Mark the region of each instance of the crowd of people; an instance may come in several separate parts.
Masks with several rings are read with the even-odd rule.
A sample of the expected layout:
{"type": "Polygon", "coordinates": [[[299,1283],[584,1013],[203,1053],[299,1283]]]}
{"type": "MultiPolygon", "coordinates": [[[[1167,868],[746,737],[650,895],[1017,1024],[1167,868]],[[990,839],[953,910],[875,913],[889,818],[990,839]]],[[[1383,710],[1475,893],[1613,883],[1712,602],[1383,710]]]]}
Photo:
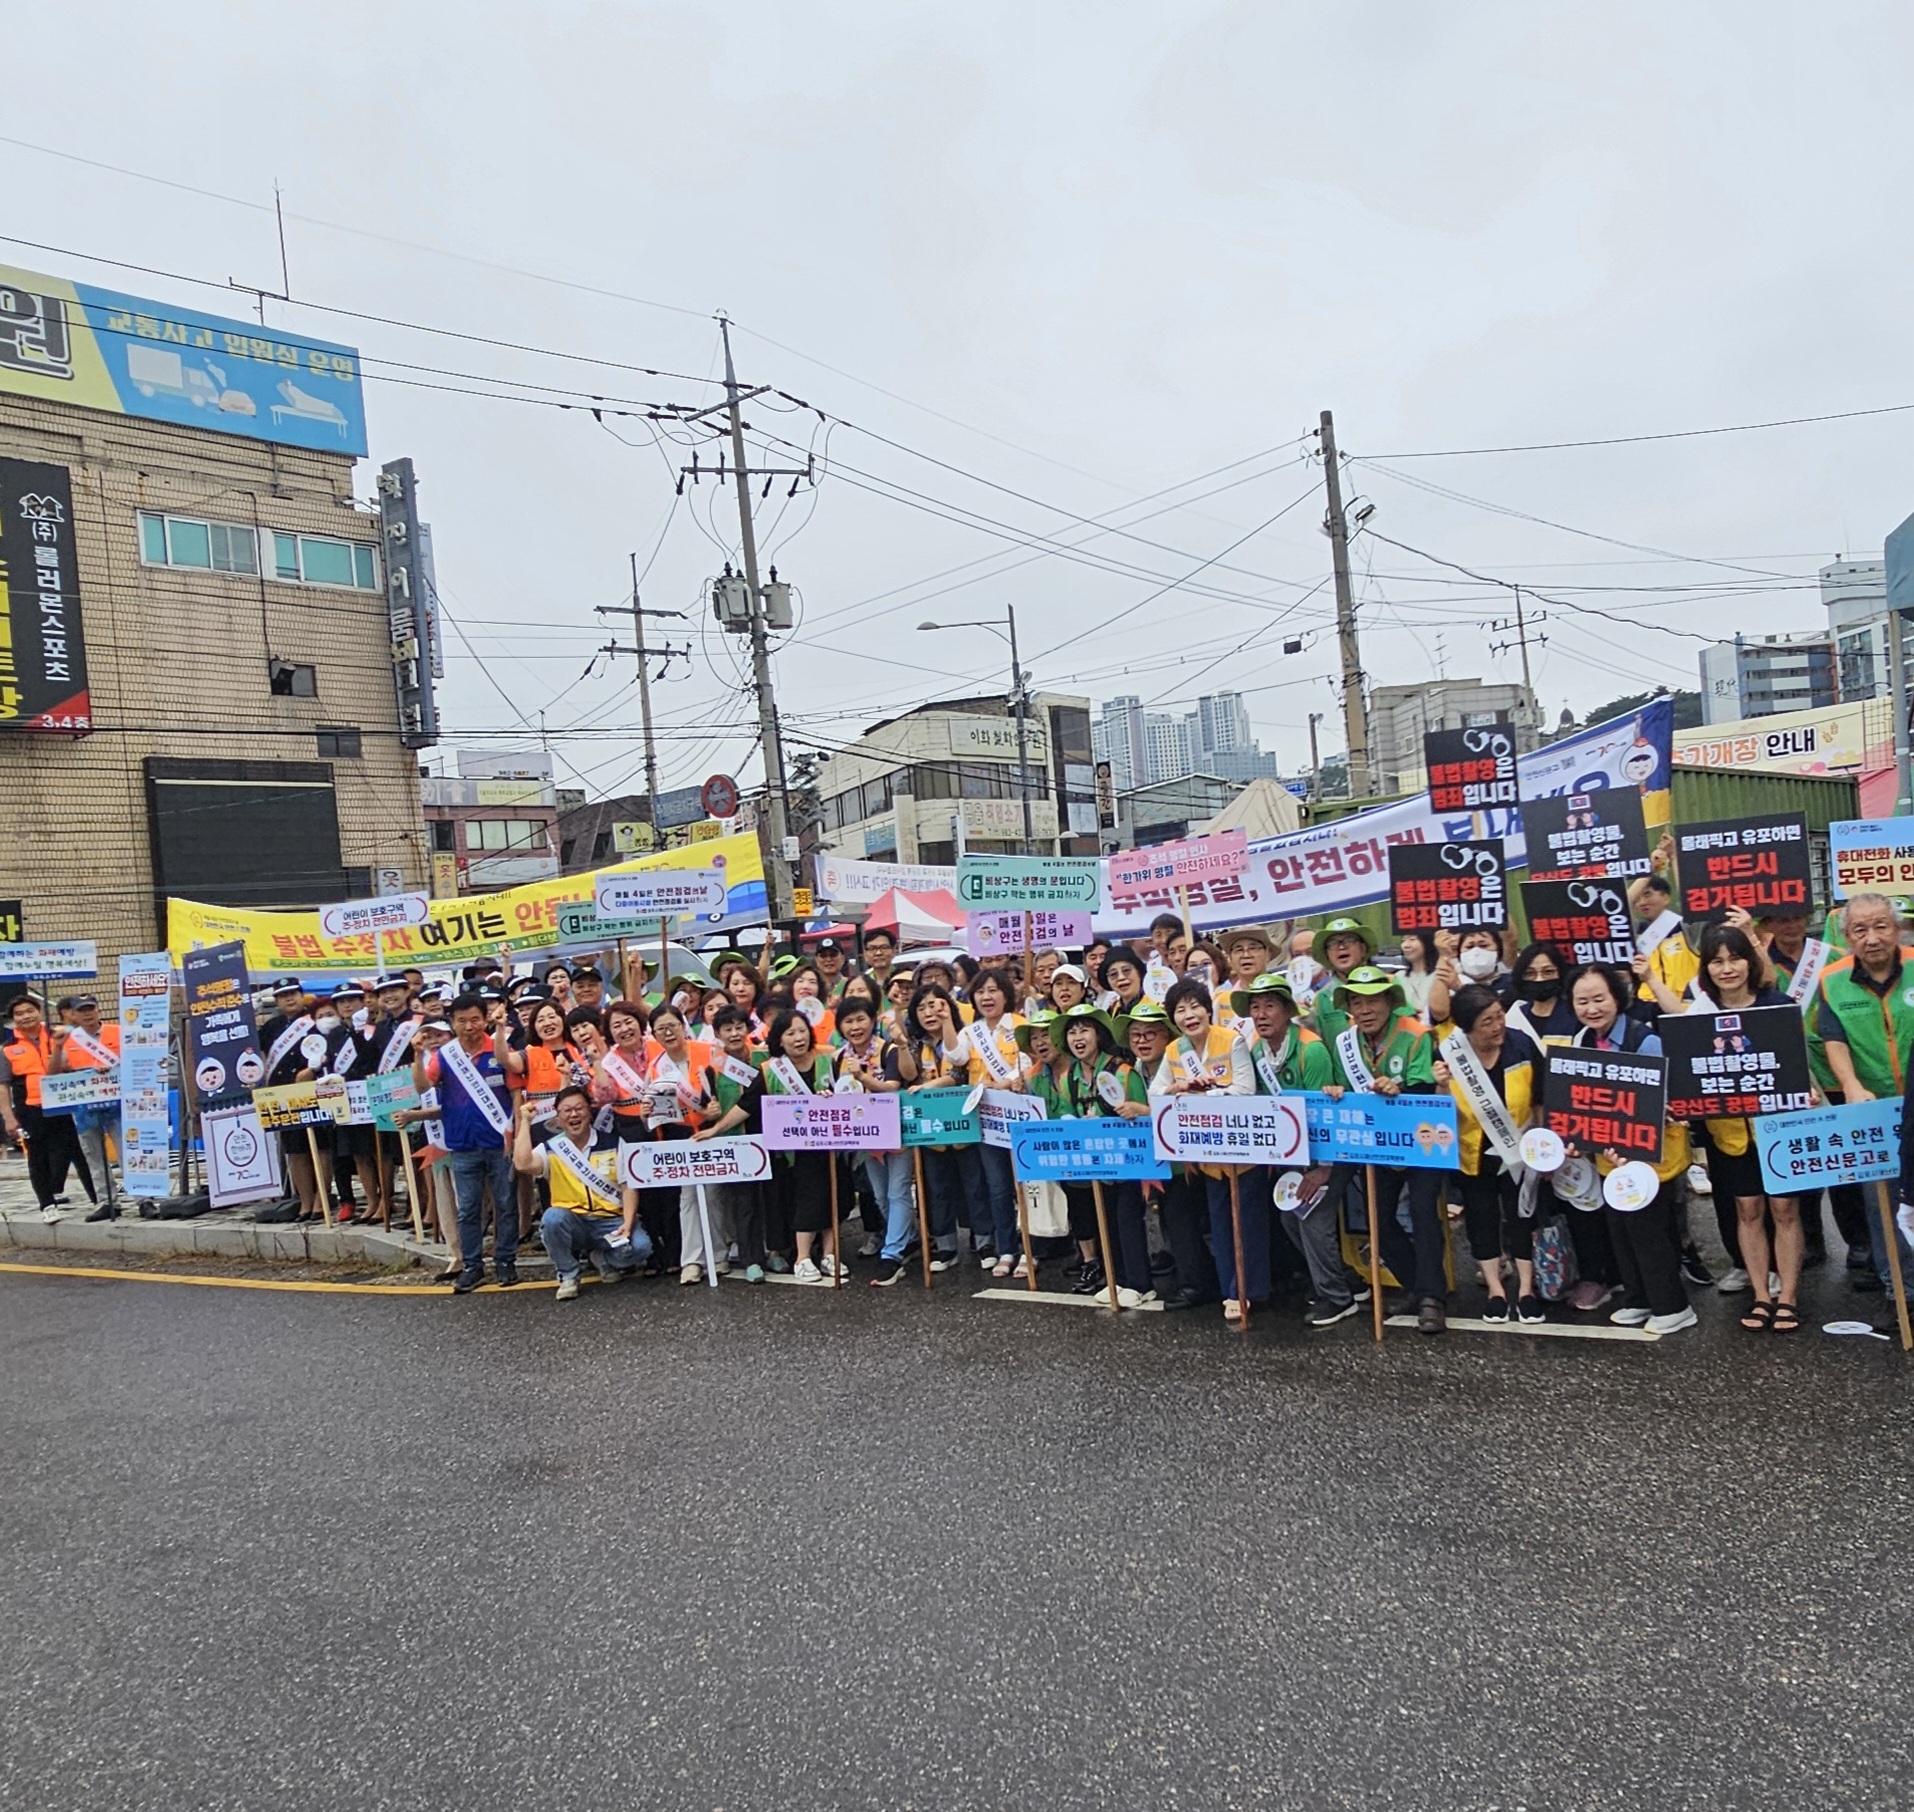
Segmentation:
{"type": "MultiPolygon", "coordinates": [[[[1849,1287],[1870,1294],[1890,1285],[1889,1234],[1859,1186],[1783,1196],[1767,1191],[1746,1119],[1668,1122],[1651,1201],[1630,1209],[1523,1165],[1519,1137],[1539,1120],[1552,1052],[1568,1046],[1655,1055],[1666,1016],[1780,1005],[1809,944],[1803,912],[1670,930],[1625,969],[1488,931],[1404,937],[1388,951],[1360,920],[1342,916],[1278,940],[1253,924],[1202,939],[1166,913],[1143,940],[997,962],[901,953],[888,932],[866,932],[856,953],[830,935],[793,954],[718,952],[696,980],[630,970],[612,985],[595,962],[553,962],[521,975],[502,957],[435,988],[415,969],[316,992],[284,976],[259,1031],[269,1084],[411,1068],[420,1104],[399,1116],[412,1150],[369,1126],[281,1134],[299,1217],[391,1215],[399,1177],[409,1168],[450,1259],[443,1278],[463,1295],[486,1279],[515,1284],[520,1243],[540,1239],[569,1302],[585,1273],[841,1283],[864,1261],[873,1287],[973,1264],[989,1278],[1112,1295],[1120,1307],[1217,1308],[1228,1321],[1284,1292],[1302,1298],[1310,1327],[1334,1326],[1367,1302],[1366,1177],[1356,1167],[1244,1168],[1234,1191],[1220,1166],[1175,1166],[1168,1181],[1110,1185],[1103,1220],[1088,1186],[1047,1187],[1018,1179],[1009,1152],[988,1142],[862,1153],[774,1152],[770,1183],[634,1189],[621,1180],[620,1145],[758,1132],[766,1096],[959,1087],[1033,1095],[1051,1118],[1148,1115],[1151,1097],[1188,1092],[1450,1094],[1460,1131],[1452,1169],[1377,1168],[1380,1257],[1421,1330],[1440,1333],[1458,1295],[1489,1321],[1598,1317],[1667,1335],[1693,1325],[1697,1291],[1735,1299],[1735,1318],[1752,1336],[1797,1332],[1803,1270],[1830,1262],[1829,1222],[1849,1287]],[[1726,1267],[1711,1267],[1693,1234],[1700,1201],[1710,1203],[1726,1267]]],[[[1903,943],[1905,903],[1863,894],[1820,928],[1835,950],[1805,1003],[1804,1030],[1816,1087],[1829,1103],[1903,1095],[1914,1054],[1914,949],[1903,943]]],[[[42,1077],[111,1058],[94,1002],[64,1001],[58,1027],[25,995],[13,1002],[0,1070],[8,1136],[25,1135],[42,1204],[57,1204],[67,1162],[104,1171],[104,1127],[41,1111],[42,1077]]],[[[1664,921],[1669,892],[1658,875],[1631,890],[1641,924],[1664,921]]],[[[1594,1153],[1598,1178],[1624,1160],[1594,1153]]]]}

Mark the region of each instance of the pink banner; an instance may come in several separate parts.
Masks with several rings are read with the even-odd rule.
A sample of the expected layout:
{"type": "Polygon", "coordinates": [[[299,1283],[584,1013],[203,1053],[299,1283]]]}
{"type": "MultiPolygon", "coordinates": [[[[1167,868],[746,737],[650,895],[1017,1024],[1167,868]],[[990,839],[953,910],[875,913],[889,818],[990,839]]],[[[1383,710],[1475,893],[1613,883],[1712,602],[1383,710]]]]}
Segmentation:
{"type": "Polygon", "coordinates": [[[1082,948],[1092,939],[1092,915],[1086,911],[1037,910],[1027,914],[1012,911],[967,913],[966,941],[969,953],[983,962],[997,955],[1023,952],[1026,915],[1029,919],[1033,950],[1082,948]]]}
{"type": "Polygon", "coordinates": [[[900,1109],[896,1096],[858,1091],[820,1095],[767,1095],[763,1101],[763,1144],[773,1149],[814,1151],[837,1150],[890,1151],[901,1149],[900,1109]]]}
{"type": "Polygon", "coordinates": [[[1239,878],[1249,869],[1249,858],[1246,832],[1240,829],[1119,853],[1109,858],[1109,890],[1116,893],[1136,893],[1163,886],[1172,887],[1239,878]]]}

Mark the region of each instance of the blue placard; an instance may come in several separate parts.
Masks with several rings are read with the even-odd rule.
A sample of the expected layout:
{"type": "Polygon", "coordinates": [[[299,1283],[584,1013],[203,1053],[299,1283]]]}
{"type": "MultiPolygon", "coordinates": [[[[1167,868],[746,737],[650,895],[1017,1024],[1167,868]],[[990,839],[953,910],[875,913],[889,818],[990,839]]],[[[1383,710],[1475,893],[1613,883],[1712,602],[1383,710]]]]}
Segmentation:
{"type": "Polygon", "coordinates": [[[1828,826],[1831,891],[1835,900],[1845,900],[1853,894],[1874,891],[1900,893],[1906,889],[1909,874],[1914,871],[1914,816],[1867,821],[1835,821],[1828,826]]]}
{"type": "Polygon", "coordinates": [[[903,1147],[974,1145],[982,1141],[982,1121],[981,1110],[963,1111],[970,1091],[962,1087],[906,1089],[898,1094],[903,1147]]]}
{"type": "Polygon", "coordinates": [[[1168,1180],[1170,1167],[1155,1158],[1151,1121],[1147,1118],[1102,1117],[1018,1122],[1012,1126],[1012,1156],[1019,1181],[1081,1182],[1131,1180],[1168,1180]]]}
{"type": "Polygon", "coordinates": [[[1454,1169],[1458,1159],[1457,1105],[1449,1094],[1388,1096],[1350,1091],[1336,1101],[1318,1091],[1305,1094],[1311,1160],[1316,1163],[1345,1163],[1413,1168],[1454,1169]]]}
{"type": "Polygon", "coordinates": [[[1757,1117],[1751,1122],[1765,1187],[1775,1194],[1793,1194],[1845,1183],[1893,1181],[1900,1171],[1901,1098],[1886,1099],[1757,1117]]]}

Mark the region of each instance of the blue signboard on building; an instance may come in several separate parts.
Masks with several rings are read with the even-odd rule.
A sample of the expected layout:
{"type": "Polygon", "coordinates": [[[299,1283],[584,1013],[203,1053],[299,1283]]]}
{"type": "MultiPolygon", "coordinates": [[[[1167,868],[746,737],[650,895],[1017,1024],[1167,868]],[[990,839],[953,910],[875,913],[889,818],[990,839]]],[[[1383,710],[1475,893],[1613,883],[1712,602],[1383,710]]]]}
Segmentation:
{"type": "Polygon", "coordinates": [[[367,443],[359,353],[354,349],[289,329],[227,318],[0,265],[0,390],[104,411],[334,453],[364,455],[367,443]]]}

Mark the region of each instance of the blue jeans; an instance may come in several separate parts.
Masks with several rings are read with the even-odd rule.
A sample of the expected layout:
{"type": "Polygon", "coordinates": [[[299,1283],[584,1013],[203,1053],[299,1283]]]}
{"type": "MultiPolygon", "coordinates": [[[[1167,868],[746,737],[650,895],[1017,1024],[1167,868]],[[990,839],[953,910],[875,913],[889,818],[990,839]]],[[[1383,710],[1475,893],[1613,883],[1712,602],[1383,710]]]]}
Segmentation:
{"type": "Polygon", "coordinates": [[[1021,1237],[1013,1166],[1010,1151],[987,1145],[960,1147],[957,1154],[969,1203],[972,1235],[980,1245],[987,1232],[999,1258],[1013,1258],[1021,1252],[1021,1237]]]}
{"type": "MultiPolygon", "coordinates": [[[[1242,1294],[1254,1303],[1270,1295],[1270,1218],[1272,1211],[1273,1172],[1262,1166],[1247,1167],[1238,1178],[1237,1195],[1242,1234],[1245,1276],[1242,1294]]],[[[1228,1178],[1204,1177],[1211,1228],[1211,1246],[1221,1296],[1226,1302],[1239,1296],[1235,1265],[1235,1220],[1232,1216],[1228,1178]]]]}
{"type": "Polygon", "coordinates": [[[888,1261],[902,1258],[916,1229],[916,1208],[914,1186],[914,1165],[910,1152],[901,1150],[896,1152],[863,1154],[864,1167],[874,1195],[884,1206],[886,1215],[885,1234],[880,1256],[888,1261]]]}
{"type": "Polygon", "coordinates": [[[448,1162],[455,1190],[463,1267],[468,1272],[483,1270],[483,1201],[486,1187],[489,1183],[496,1211],[494,1266],[509,1266],[515,1262],[518,1243],[518,1211],[513,1169],[508,1154],[502,1147],[450,1152],[448,1162]]]}
{"type": "Polygon", "coordinates": [[[611,1238],[621,1224],[618,1217],[606,1215],[588,1216],[555,1206],[544,1211],[539,1224],[540,1238],[560,1279],[577,1276],[586,1260],[601,1252],[614,1270],[631,1271],[650,1258],[651,1241],[641,1226],[635,1226],[629,1243],[613,1245],[611,1238]]]}
{"type": "Polygon", "coordinates": [[[958,1208],[963,1196],[963,1178],[959,1160],[959,1148],[946,1149],[926,1148],[921,1152],[928,1218],[933,1252],[949,1258],[959,1251],[958,1208]]]}

